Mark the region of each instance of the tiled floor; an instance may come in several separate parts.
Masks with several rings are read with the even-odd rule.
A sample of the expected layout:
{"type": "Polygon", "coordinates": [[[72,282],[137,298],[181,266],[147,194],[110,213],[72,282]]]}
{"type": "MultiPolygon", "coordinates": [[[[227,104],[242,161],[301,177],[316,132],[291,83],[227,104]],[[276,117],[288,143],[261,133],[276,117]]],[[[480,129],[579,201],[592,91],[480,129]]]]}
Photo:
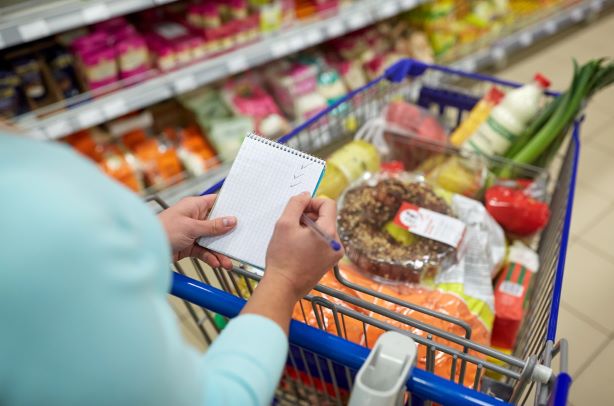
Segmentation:
{"type": "MultiPolygon", "coordinates": [[[[582,150],[572,226],[572,236],[568,253],[562,304],[559,316],[558,336],[567,338],[570,346],[570,371],[574,380],[571,392],[571,404],[578,406],[593,404],[603,405],[614,404],[614,311],[614,193],[614,87],[596,97],[588,106],[587,117],[582,130],[582,150]]],[[[586,26],[573,29],[564,35],[541,44],[529,52],[515,58],[506,69],[495,74],[515,81],[528,81],[538,70],[552,79],[554,90],[567,87],[571,72],[571,58],[575,56],[581,63],[592,57],[614,56],[614,12],[586,26]]],[[[193,323],[184,323],[184,332],[190,342],[202,347],[193,323]]],[[[189,317],[180,306],[176,306],[181,318],[186,322],[189,317]]]]}
{"type": "MultiPolygon", "coordinates": [[[[572,233],[567,259],[563,297],[559,320],[558,336],[568,338],[570,346],[570,372],[574,379],[570,399],[571,403],[576,406],[592,404],[607,405],[614,403],[614,306],[614,89],[610,89],[595,98],[588,107],[582,135],[579,177],[573,214],[572,233]]],[[[614,12],[589,25],[572,30],[561,38],[556,38],[521,56],[508,68],[496,74],[513,80],[528,81],[534,72],[539,71],[551,78],[555,89],[565,88],[570,77],[572,56],[583,62],[590,58],[607,56],[614,57],[614,46],[606,41],[614,39],[614,12]]]]}

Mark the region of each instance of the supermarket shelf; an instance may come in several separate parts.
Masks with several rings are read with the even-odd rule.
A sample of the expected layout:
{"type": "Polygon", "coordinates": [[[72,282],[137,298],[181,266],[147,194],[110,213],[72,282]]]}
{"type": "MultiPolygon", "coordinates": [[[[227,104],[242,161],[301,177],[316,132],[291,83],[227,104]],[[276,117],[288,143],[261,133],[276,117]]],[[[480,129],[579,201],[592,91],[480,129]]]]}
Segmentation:
{"type": "Polygon", "coordinates": [[[231,164],[227,163],[222,165],[199,177],[187,180],[177,185],[166,188],[157,194],[160,198],[170,205],[174,204],[182,198],[186,196],[194,195],[198,195],[213,186],[218,182],[225,178],[230,170],[231,164]]]}
{"type": "Polygon", "coordinates": [[[57,139],[82,129],[94,126],[127,113],[189,91],[198,87],[307,48],[390,17],[407,10],[414,8],[426,0],[363,0],[342,9],[335,15],[296,26],[272,35],[250,45],[242,47],[218,57],[213,58],[152,79],[98,98],[93,101],[43,119],[35,119],[31,113],[17,120],[19,125],[28,130],[33,137],[43,139],[57,139]]]}
{"type": "Polygon", "coordinates": [[[0,9],[0,49],[28,42],[74,28],[94,23],[114,17],[142,10],[170,2],[175,0],[56,0],[44,2],[35,2],[31,1],[23,2],[12,8],[0,9]]]}
{"type": "Polygon", "coordinates": [[[510,34],[475,52],[451,64],[453,68],[471,72],[477,71],[493,65],[504,63],[507,58],[514,53],[530,46],[539,40],[552,36],[573,25],[587,21],[599,14],[604,9],[614,5],[614,0],[587,0],[557,12],[551,16],[510,34]]]}

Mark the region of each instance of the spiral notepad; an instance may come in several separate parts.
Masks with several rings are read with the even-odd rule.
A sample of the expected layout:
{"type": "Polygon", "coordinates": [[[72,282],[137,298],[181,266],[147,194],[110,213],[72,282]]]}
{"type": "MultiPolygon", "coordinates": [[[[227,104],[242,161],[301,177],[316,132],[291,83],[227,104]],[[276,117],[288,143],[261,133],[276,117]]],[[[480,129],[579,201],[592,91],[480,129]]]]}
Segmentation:
{"type": "Polygon", "coordinates": [[[237,228],[222,236],[199,238],[199,245],[250,265],[264,269],[266,252],[274,230],[275,225],[291,197],[306,191],[313,195],[324,173],[325,161],[264,138],[252,133],[247,135],[240,148],[208,218],[215,218],[234,215],[238,219],[237,228]]]}

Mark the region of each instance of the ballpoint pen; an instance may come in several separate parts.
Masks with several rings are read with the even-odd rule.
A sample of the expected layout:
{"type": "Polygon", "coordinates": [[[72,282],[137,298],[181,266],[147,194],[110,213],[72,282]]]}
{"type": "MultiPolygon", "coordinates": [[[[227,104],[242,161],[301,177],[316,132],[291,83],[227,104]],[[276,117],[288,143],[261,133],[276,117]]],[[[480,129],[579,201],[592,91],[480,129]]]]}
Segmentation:
{"type": "Polygon", "coordinates": [[[317,234],[335,251],[340,251],[342,247],[340,243],[331,237],[321,230],[319,226],[310,218],[304,214],[301,215],[301,220],[304,224],[310,228],[317,234]]]}

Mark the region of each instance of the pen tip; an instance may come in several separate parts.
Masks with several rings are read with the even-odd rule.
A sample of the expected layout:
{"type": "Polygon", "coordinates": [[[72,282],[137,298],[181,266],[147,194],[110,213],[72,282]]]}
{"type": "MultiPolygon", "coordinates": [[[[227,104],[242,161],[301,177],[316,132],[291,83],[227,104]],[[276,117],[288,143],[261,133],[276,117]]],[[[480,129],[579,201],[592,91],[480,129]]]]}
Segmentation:
{"type": "Polygon", "coordinates": [[[334,251],[340,251],[342,247],[340,243],[337,241],[333,240],[332,242],[331,240],[331,246],[334,251]]]}

